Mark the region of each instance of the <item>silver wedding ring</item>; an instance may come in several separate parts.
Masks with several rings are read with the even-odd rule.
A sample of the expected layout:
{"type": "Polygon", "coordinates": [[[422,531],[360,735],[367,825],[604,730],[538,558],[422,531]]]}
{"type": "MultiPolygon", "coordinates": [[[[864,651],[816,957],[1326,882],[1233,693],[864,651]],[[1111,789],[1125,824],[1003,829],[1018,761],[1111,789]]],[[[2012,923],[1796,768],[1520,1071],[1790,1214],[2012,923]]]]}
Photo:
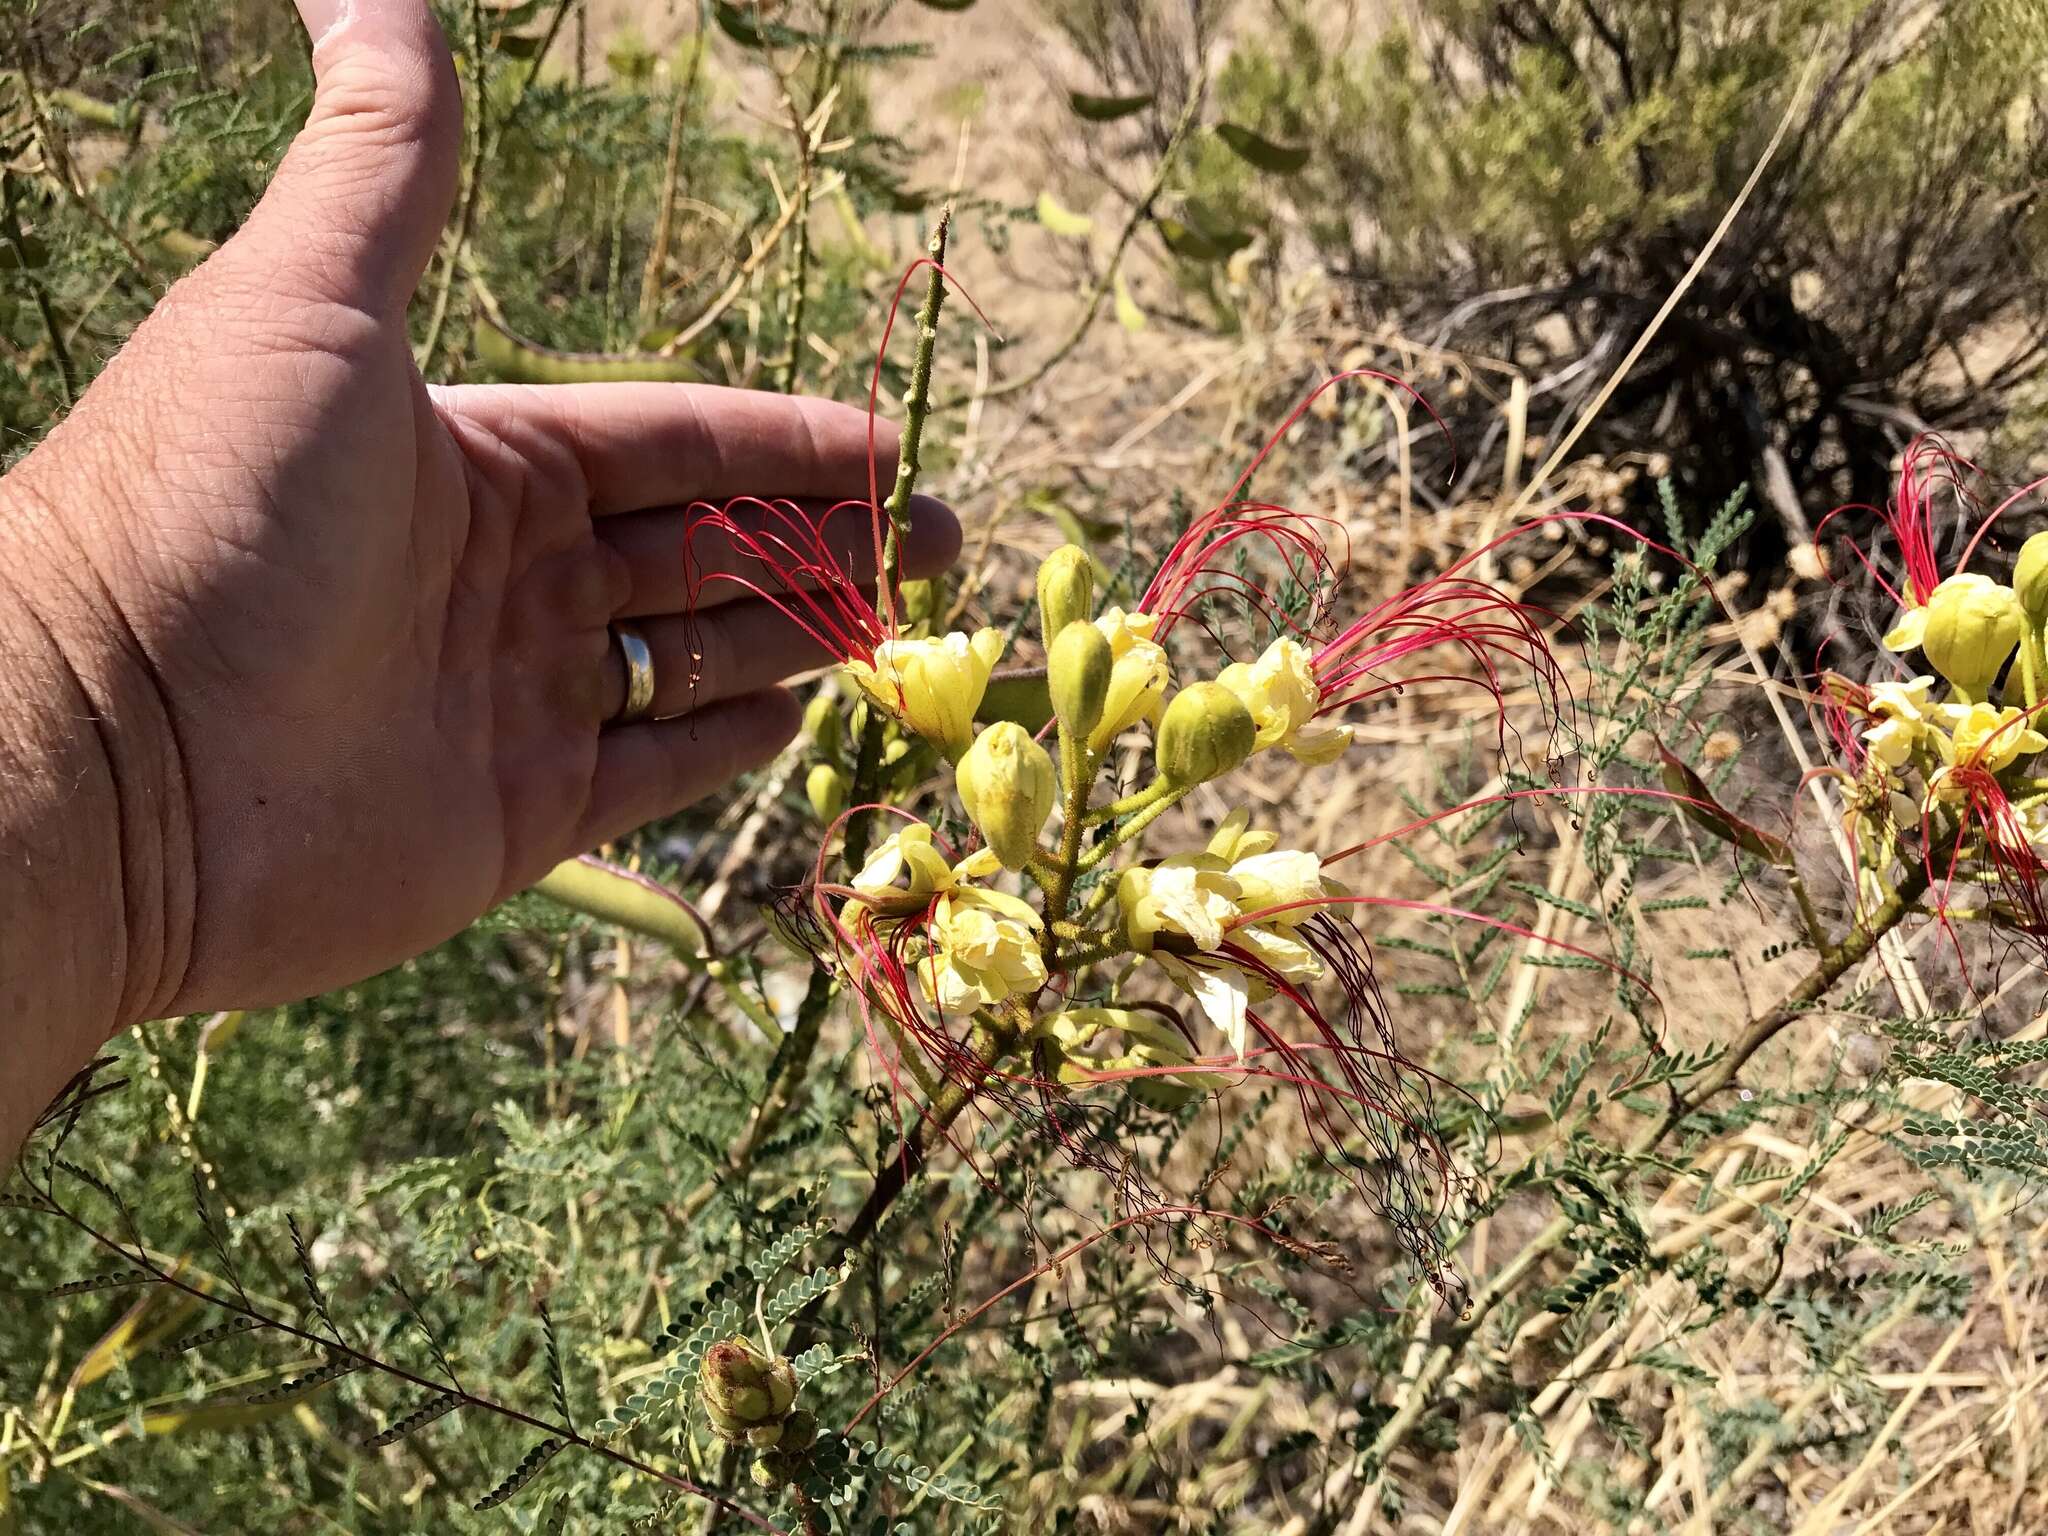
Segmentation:
{"type": "Polygon", "coordinates": [[[656,691],[655,673],[651,651],[645,639],[636,626],[625,622],[616,622],[611,625],[611,634],[624,666],[626,685],[624,702],[609,724],[630,724],[647,719],[652,713],[656,691]]]}

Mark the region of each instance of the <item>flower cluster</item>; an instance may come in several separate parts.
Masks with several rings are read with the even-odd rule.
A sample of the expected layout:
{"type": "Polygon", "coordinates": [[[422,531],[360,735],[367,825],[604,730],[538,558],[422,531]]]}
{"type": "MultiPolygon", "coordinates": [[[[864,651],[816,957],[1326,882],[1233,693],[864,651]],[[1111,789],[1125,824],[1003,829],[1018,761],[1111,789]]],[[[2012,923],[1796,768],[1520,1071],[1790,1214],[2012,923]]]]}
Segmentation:
{"type": "Polygon", "coordinates": [[[1253,762],[1270,775],[1328,767],[1356,745],[1356,716],[1418,679],[1478,686],[1494,696],[1505,745],[1509,693],[1529,684],[1554,723],[1568,698],[1547,638],[1557,619],[1481,579],[1472,558],[1345,619],[1334,609],[1343,529],[1332,520],[1245,498],[1249,478],[1294,422],[1290,417],[1221,502],[1191,519],[1144,586],[1104,600],[1093,555],[1077,545],[1056,550],[1036,576],[1038,669],[1011,665],[1012,633],[943,623],[944,604],[893,581],[883,510],[871,498],[857,552],[883,572],[874,596],[792,505],[752,503],[703,518],[699,527],[732,545],[734,579],[782,610],[837,657],[842,671],[813,704],[806,726],[817,757],[804,786],[826,833],[801,920],[779,928],[805,934],[854,1000],[893,1083],[901,1066],[935,1102],[1041,1102],[1049,1131],[1067,1142],[1074,1113],[1118,1093],[1161,1111],[1256,1076],[1295,1091],[1309,1132],[1352,1177],[1401,1185],[1378,1200],[1418,1247],[1432,1241],[1413,1151],[1443,1176],[1424,1079],[1395,1044],[1356,914],[1380,899],[1348,892],[1315,849],[1283,848],[1242,809],[1227,816],[1199,852],[1150,853],[1151,829],[1200,789],[1253,762]],[[833,834],[844,833],[848,877],[827,878],[833,834]]]}
{"type": "MultiPolygon", "coordinates": [[[[1905,578],[1895,587],[1865,558],[1864,563],[1900,609],[1883,640],[1887,651],[1918,656],[1928,670],[1858,688],[1838,682],[1829,693],[1848,713],[1850,731],[1836,730],[1857,774],[1849,811],[1863,866],[1875,880],[1899,857],[1918,857],[1946,915],[1959,912],[1958,889],[1988,890],[1988,916],[2027,933],[2048,934],[2042,890],[2048,839],[2048,784],[2033,772],[2033,760],[2048,747],[2041,716],[2048,693],[2048,534],[2037,534],[2024,543],[2010,585],[1966,568],[1942,576],[1935,554],[1936,494],[1944,489],[1968,509],[1971,466],[1938,443],[1921,439],[1906,454],[1897,493],[1883,519],[1900,546],[1905,578]],[[1908,831],[1918,833],[1917,855],[1901,843],[1908,831]]],[[[1966,564],[1992,522],[2013,502],[2010,498],[1986,516],[1962,553],[1966,564]]]]}

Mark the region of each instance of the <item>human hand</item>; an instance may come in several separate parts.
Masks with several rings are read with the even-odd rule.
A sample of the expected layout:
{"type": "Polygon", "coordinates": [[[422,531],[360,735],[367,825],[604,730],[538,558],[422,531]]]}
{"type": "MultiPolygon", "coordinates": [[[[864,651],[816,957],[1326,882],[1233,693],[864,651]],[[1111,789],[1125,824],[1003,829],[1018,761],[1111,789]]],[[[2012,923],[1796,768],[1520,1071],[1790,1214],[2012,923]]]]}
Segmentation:
{"type": "MultiPolygon", "coordinates": [[[[405,308],[436,247],[455,188],[461,109],[451,59],[423,0],[302,0],[320,83],[311,119],[246,228],[166,298],[65,424],[0,484],[0,640],[14,680],[0,686],[0,894],[50,916],[0,939],[0,1002],[17,1019],[69,985],[100,1034],[163,1013],[274,1003],[362,978],[431,946],[565,858],[693,801],[780,750],[799,722],[782,680],[826,657],[768,604],[720,581],[686,619],[685,504],[743,494],[830,500],[868,492],[866,413],[826,402],[676,385],[427,388],[412,363],[405,308]],[[638,618],[661,680],[655,711],[683,718],[603,729],[625,689],[608,623],[638,618]]],[[[937,503],[918,503],[905,574],[932,574],[958,551],[958,526],[937,503]]],[[[717,569],[723,547],[701,539],[692,560],[717,569]]],[[[856,551],[865,520],[838,519],[856,551]]]]}

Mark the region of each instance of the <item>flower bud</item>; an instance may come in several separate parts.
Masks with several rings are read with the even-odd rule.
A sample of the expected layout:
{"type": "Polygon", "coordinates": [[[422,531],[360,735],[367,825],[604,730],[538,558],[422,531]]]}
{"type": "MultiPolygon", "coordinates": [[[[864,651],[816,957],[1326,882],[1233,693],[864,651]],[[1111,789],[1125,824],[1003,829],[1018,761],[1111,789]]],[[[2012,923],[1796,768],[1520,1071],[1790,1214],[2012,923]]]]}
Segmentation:
{"type": "Polygon", "coordinates": [[[900,620],[905,629],[927,628],[938,620],[943,609],[946,595],[944,581],[937,579],[904,580],[899,587],[899,610],[900,620]]]}
{"type": "Polygon", "coordinates": [[[1120,735],[1143,720],[1155,718],[1162,703],[1171,677],[1165,650],[1153,641],[1133,641],[1111,668],[1102,714],[1088,738],[1089,751],[1100,754],[1120,735]]]}
{"type": "Polygon", "coordinates": [[[793,1403],[797,1384],[793,1367],[787,1359],[765,1355],[744,1338],[735,1337],[713,1345],[706,1353],[700,1371],[700,1385],[708,1416],[717,1432],[731,1443],[759,1443],[751,1439],[755,1431],[772,1428],[779,1430],[793,1403]]]}
{"type": "Polygon", "coordinates": [[[1059,635],[1072,623],[1090,618],[1093,607],[1094,569],[1090,557],[1078,546],[1067,544],[1058,549],[1041,564],[1037,577],[1037,591],[1040,611],[1041,635],[1050,639],[1059,635]]]}
{"type": "Polygon", "coordinates": [[[1094,624],[1082,620],[1068,623],[1053,640],[1048,657],[1048,688],[1053,710],[1069,740],[1085,743],[1103,718],[1114,663],[1109,642],[1094,624]]]}
{"type": "Polygon", "coordinates": [[[1921,648],[1934,669],[1962,691],[1981,697],[2020,640],[2026,619],[2014,591],[1977,574],[1962,574],[1943,581],[1929,597],[1921,648]]]}
{"type": "Polygon", "coordinates": [[[1175,788],[1185,788],[1218,778],[1242,763],[1253,751],[1258,735],[1257,726],[1242,701],[1228,689],[1216,682],[1198,682],[1181,691],[1167,707],[1158,731],[1155,757],[1160,776],[1175,788]]]}
{"type": "Polygon", "coordinates": [[[846,774],[834,765],[822,763],[812,767],[806,779],[806,794],[814,813],[822,823],[831,824],[845,808],[850,787],[846,774]]]}
{"type": "Polygon", "coordinates": [[[2013,587],[2022,609],[2034,624],[2039,625],[2048,620],[2048,531],[2029,537],[2021,547],[2013,578],[2013,587]]]}
{"type": "Polygon", "coordinates": [[[804,732],[821,754],[827,757],[838,757],[843,747],[843,726],[835,695],[829,689],[817,693],[806,708],[803,722],[804,732]]]}
{"type": "Polygon", "coordinates": [[[960,761],[955,775],[961,803],[1005,868],[1019,871],[1029,862],[1058,791],[1052,758],[1021,725],[1006,721],[986,727],[960,761]]]}

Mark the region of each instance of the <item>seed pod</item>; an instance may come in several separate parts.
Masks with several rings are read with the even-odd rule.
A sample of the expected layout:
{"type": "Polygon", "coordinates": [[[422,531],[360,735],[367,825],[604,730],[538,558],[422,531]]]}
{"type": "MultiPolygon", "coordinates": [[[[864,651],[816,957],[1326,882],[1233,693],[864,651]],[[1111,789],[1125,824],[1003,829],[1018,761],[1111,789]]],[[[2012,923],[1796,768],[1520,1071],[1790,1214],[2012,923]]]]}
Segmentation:
{"type": "Polygon", "coordinates": [[[1088,619],[1092,615],[1094,577],[1093,564],[1086,552],[1077,546],[1069,544],[1058,549],[1041,564],[1036,578],[1042,637],[1057,637],[1073,622],[1088,619]]]}
{"type": "Polygon", "coordinates": [[[735,1337],[715,1344],[707,1351],[700,1369],[700,1386],[708,1418],[719,1434],[729,1442],[761,1444],[752,1438],[759,1431],[773,1428],[777,1435],[794,1399],[797,1384],[793,1367],[787,1359],[766,1356],[745,1338],[735,1337]]]}
{"type": "Polygon", "coordinates": [[[1109,642],[1093,623],[1077,619],[1058,631],[1048,655],[1048,690],[1054,712],[1069,740],[1085,743],[1102,719],[1114,664],[1109,642]]]}
{"type": "Polygon", "coordinates": [[[2018,644],[2025,626],[2025,615],[2013,590],[1975,574],[1962,574],[1943,581],[1929,597],[1921,646],[1931,666],[1960,690],[1980,698],[2018,644]]]}
{"type": "Polygon", "coordinates": [[[832,764],[822,763],[816,765],[810,770],[806,780],[806,794],[812,809],[820,821],[828,824],[834,821],[845,808],[850,787],[848,779],[844,772],[832,764]]]}
{"type": "Polygon", "coordinates": [[[1245,705],[1228,689],[1215,682],[1198,682],[1181,691],[1167,707],[1159,727],[1155,756],[1160,775],[1171,787],[1184,788],[1213,780],[1240,765],[1254,750],[1258,729],[1245,705]]]}
{"type": "Polygon", "coordinates": [[[962,804],[1006,869],[1020,870],[1029,862],[1058,792],[1052,758],[1020,725],[1005,721],[986,727],[960,762],[955,776],[962,804]]]}

